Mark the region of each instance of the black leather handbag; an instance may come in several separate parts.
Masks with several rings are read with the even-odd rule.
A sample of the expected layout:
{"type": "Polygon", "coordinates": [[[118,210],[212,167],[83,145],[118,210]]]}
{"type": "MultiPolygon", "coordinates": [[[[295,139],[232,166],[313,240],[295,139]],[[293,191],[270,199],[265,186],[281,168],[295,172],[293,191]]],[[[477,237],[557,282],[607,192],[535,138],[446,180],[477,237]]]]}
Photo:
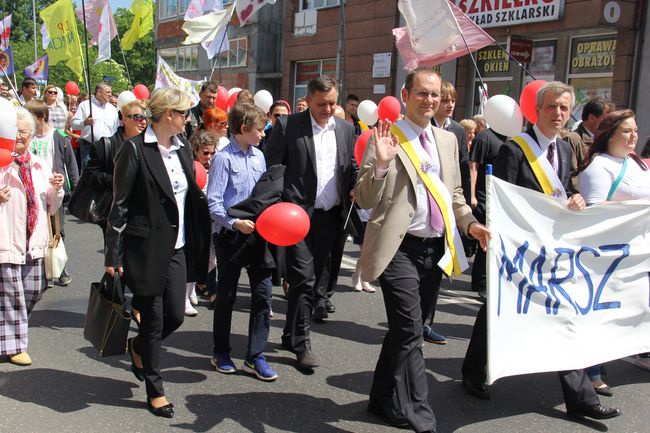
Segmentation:
{"type": "MultiPolygon", "coordinates": [[[[84,170],[80,179],[70,199],[68,206],[70,213],[82,221],[88,222],[96,224],[107,220],[112,203],[112,191],[96,190],[92,184],[92,173],[84,170]]],[[[102,138],[102,142],[105,148],[106,155],[110,146],[110,142],[108,138],[102,138]]]]}
{"type": "Polygon", "coordinates": [[[90,297],[87,310],[84,328],[84,338],[90,342],[99,350],[100,356],[107,356],[124,355],[127,350],[127,336],[130,328],[131,316],[126,307],[124,292],[118,273],[113,277],[106,273],[100,282],[91,283],[90,297]]]}

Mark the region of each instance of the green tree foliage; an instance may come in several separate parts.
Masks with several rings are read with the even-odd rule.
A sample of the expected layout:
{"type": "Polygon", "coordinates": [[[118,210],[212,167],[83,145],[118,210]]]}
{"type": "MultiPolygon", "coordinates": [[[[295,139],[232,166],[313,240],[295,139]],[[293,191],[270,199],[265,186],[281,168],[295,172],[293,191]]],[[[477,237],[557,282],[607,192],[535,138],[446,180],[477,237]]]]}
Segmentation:
{"type": "MultiPolygon", "coordinates": [[[[118,92],[131,88],[124,63],[125,59],[128,63],[132,84],[142,83],[152,88],[155,80],[155,67],[156,57],[152,34],[140,39],[135,45],[133,49],[122,54],[118,37],[113,39],[111,47],[112,59],[94,66],[99,50],[94,46],[89,46],[91,85],[103,80],[107,76],[116,78],[111,82],[114,91],[118,92]]],[[[32,2],[28,0],[6,0],[0,3],[0,18],[12,13],[12,27],[10,41],[13,53],[17,85],[23,80],[23,69],[34,62],[34,29],[32,17],[32,2]]],[[[63,61],[54,66],[50,65],[48,83],[63,88],[68,81],[77,81],[83,93],[85,86],[85,77],[80,79],[69,69],[65,65],[63,61]]],[[[120,39],[129,28],[134,15],[126,9],[120,8],[113,12],[120,39]]],[[[39,31],[43,23],[37,13],[54,2],[50,0],[36,0],[36,43],[37,57],[44,55],[45,51],[42,47],[42,37],[39,31]]],[[[77,25],[82,43],[82,52],[85,53],[83,25],[81,21],[77,19],[77,25]]]]}

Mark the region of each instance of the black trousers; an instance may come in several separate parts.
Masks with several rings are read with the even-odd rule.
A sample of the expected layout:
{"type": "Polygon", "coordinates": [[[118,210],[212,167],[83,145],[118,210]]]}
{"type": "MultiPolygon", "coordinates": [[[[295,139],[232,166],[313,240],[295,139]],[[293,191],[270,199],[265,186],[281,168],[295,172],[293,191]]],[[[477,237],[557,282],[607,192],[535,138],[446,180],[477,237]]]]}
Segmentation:
{"type": "Polygon", "coordinates": [[[144,371],[147,396],[153,398],[165,395],[163,386],[163,382],[160,370],[160,362],[161,342],[180,326],[183,322],[186,291],[186,261],[183,247],[174,252],[168,268],[162,294],[158,296],[144,296],[134,295],[133,303],[138,306],[141,316],[138,336],[134,339],[134,349],[141,356],[144,371]]]}
{"type": "Polygon", "coordinates": [[[346,240],[347,236],[345,232],[340,232],[334,240],[330,254],[322,271],[320,278],[317,279],[315,306],[325,305],[326,301],[332,298],[333,295],[336,291],[340,269],[345,247],[346,240]]]}
{"type": "MultiPolygon", "coordinates": [[[[486,381],[487,353],[487,302],[481,306],[477,316],[470,341],[462,368],[462,376],[474,381],[486,381]]],[[[589,379],[582,368],[581,370],[571,370],[558,372],[567,411],[580,410],[586,407],[595,405],[599,403],[599,399],[589,379]]]]}
{"type": "Polygon", "coordinates": [[[344,235],[340,218],[341,208],[337,206],[327,211],[314,211],[310,220],[310,230],[305,239],[294,246],[286,247],[286,267],[289,286],[287,313],[283,336],[283,341],[291,346],[295,352],[302,352],[311,350],[310,337],[311,320],[316,302],[323,302],[327,300],[326,290],[321,294],[317,294],[318,283],[326,272],[327,261],[331,253],[335,241],[344,235]]]}
{"type": "Polygon", "coordinates": [[[477,291],[477,292],[486,290],[486,253],[481,248],[477,248],[474,259],[472,270],[471,286],[473,290],[477,291]]]}
{"type": "Polygon", "coordinates": [[[379,279],[383,294],[388,323],[388,328],[374,374],[370,397],[371,403],[391,408],[396,414],[404,416],[416,431],[425,431],[436,427],[435,417],[428,400],[428,389],[422,345],[422,312],[421,307],[423,299],[432,299],[439,288],[442,271],[436,264],[444,253],[444,238],[436,238],[426,241],[406,235],[397,252],[379,279]]]}

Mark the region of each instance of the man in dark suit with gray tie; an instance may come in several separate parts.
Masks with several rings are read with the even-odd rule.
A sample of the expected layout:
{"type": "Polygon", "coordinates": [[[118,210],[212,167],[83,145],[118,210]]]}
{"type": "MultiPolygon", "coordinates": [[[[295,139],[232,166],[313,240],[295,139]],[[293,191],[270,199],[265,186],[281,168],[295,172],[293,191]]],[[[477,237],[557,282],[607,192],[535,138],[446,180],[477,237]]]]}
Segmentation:
{"type": "Polygon", "coordinates": [[[282,164],[286,166],[283,201],[295,203],[304,208],[310,217],[310,231],[304,240],[286,249],[286,261],[289,286],[287,317],[282,338],[282,346],[296,353],[298,369],[308,370],[319,365],[311,351],[310,327],[313,316],[326,317],[334,308],[326,292],[328,284],[319,284],[320,278],[327,278],[328,273],[324,272],[330,252],[336,248],[342,249],[342,245],[345,241],[344,224],[351,202],[351,193],[354,187],[358,171],[354,158],[355,133],[352,124],[333,116],[338,97],[336,81],[328,77],[319,77],[309,81],[307,99],[309,110],[278,119],[267,142],[265,155],[268,166],[282,164]]]}
{"type": "MultiPolygon", "coordinates": [[[[537,122],[524,133],[510,139],[500,148],[494,168],[494,175],[513,184],[549,195],[564,198],[569,209],[578,211],[584,209],[586,203],[579,194],[570,195],[570,182],[572,151],[570,144],[560,139],[558,134],[569,119],[574,99],[573,88],[560,82],[550,82],[540,89],[537,96],[537,122]]],[[[620,415],[620,411],[616,408],[602,406],[596,393],[584,370],[570,370],[558,372],[562,388],[568,417],[580,419],[586,417],[597,419],[606,419],[620,415]]],[[[483,399],[489,399],[489,390],[485,384],[486,376],[485,369],[487,362],[487,328],[486,303],[479,310],[462,369],[463,384],[468,393],[483,399]]]]}

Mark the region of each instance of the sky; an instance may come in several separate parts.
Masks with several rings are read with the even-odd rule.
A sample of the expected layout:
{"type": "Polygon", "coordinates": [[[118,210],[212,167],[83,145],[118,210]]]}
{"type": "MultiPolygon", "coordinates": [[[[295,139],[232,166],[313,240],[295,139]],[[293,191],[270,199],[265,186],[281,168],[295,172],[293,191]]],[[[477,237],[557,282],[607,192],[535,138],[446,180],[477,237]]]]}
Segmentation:
{"type": "Polygon", "coordinates": [[[129,8],[132,2],[132,0],[109,0],[110,5],[112,10],[116,10],[118,8],[129,8]]]}

